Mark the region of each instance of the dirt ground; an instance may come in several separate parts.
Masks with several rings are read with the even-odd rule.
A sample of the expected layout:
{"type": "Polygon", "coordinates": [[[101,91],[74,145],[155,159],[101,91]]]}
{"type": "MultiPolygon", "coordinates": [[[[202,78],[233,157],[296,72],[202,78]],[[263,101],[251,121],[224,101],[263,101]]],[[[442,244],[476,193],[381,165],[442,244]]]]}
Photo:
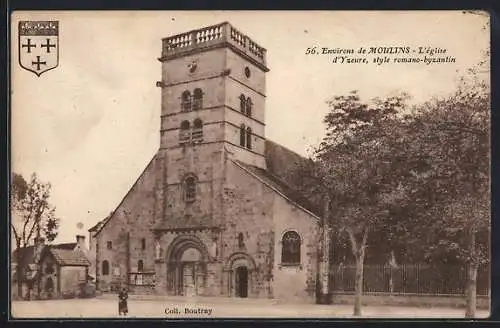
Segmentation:
{"type": "MultiPolygon", "coordinates": [[[[129,313],[127,318],[160,318],[164,319],[207,318],[346,318],[352,317],[352,305],[283,304],[270,300],[234,299],[210,299],[166,298],[164,299],[131,299],[128,303],[129,313]]],[[[112,296],[87,299],[53,300],[35,301],[14,301],[11,305],[11,312],[13,319],[18,318],[119,318],[118,311],[118,301],[112,296]]],[[[362,318],[464,318],[464,310],[451,308],[424,308],[400,306],[367,306],[362,308],[362,318]]],[[[489,316],[489,311],[477,310],[477,318],[485,318],[489,316]]]]}

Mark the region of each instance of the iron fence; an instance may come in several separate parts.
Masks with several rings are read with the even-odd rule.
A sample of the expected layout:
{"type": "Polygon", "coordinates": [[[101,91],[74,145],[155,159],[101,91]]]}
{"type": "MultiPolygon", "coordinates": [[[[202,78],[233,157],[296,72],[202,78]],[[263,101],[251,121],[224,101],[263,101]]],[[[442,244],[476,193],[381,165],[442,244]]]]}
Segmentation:
{"type": "MultiPolygon", "coordinates": [[[[364,265],[363,293],[381,293],[425,295],[464,295],[467,282],[467,271],[465,267],[452,265],[433,266],[425,264],[403,264],[396,267],[392,267],[388,265],[364,265]]],[[[330,288],[332,292],[354,292],[355,288],[355,277],[356,265],[337,265],[330,268],[330,288]]],[[[482,296],[488,296],[490,289],[490,271],[488,265],[479,266],[477,278],[477,295],[482,296]]]]}

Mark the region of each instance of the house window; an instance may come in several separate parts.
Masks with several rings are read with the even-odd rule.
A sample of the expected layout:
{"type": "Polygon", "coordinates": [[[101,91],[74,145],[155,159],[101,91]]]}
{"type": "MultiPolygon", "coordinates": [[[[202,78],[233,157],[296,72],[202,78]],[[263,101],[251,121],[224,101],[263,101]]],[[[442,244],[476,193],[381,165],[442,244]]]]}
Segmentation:
{"type": "Polygon", "coordinates": [[[240,127],[240,146],[245,147],[246,143],[246,133],[245,126],[243,123],[240,127]]]}
{"type": "Polygon", "coordinates": [[[283,235],[282,242],[282,265],[300,265],[300,246],[301,242],[300,237],[298,233],[294,231],[288,231],[283,235]]]}
{"type": "Polygon", "coordinates": [[[203,106],[203,93],[201,89],[198,88],[194,90],[193,95],[193,110],[197,110],[202,108],[203,106]]]}
{"type": "Polygon", "coordinates": [[[179,140],[180,144],[184,144],[189,142],[190,140],[190,123],[187,121],[182,121],[180,128],[179,140]]]}
{"type": "Polygon", "coordinates": [[[112,249],[112,241],[107,241],[107,249],[110,250],[112,249]]]}
{"type": "Polygon", "coordinates": [[[252,131],[250,127],[247,127],[246,132],[246,146],[249,150],[250,149],[252,148],[251,141],[252,131]]]}
{"type": "Polygon", "coordinates": [[[243,233],[240,232],[238,235],[238,247],[240,248],[244,248],[244,237],[243,233]]]}
{"type": "Polygon", "coordinates": [[[141,241],[141,249],[144,250],[146,249],[146,242],[145,238],[142,238],[141,241]]]}
{"type": "Polygon", "coordinates": [[[144,268],[143,269],[144,264],[143,266],[143,260],[138,260],[137,265],[137,270],[138,272],[142,272],[144,268]]]}
{"type": "Polygon", "coordinates": [[[105,259],[102,263],[102,275],[107,276],[105,275],[109,275],[109,262],[106,260],[105,259]]]}
{"type": "Polygon", "coordinates": [[[239,98],[240,100],[240,111],[245,114],[246,112],[246,100],[245,95],[241,94],[239,98]]]}
{"type": "Polygon", "coordinates": [[[190,175],[184,179],[184,198],[185,202],[194,202],[196,197],[196,179],[194,176],[190,175]]]}
{"type": "Polygon", "coordinates": [[[186,91],[183,92],[181,96],[181,110],[184,111],[190,111],[191,109],[191,96],[190,92],[186,90],[186,91]]]}
{"type": "Polygon", "coordinates": [[[249,116],[250,118],[252,114],[252,101],[250,97],[249,96],[246,100],[246,106],[245,106],[246,108],[245,115],[249,116]]]}
{"type": "Polygon", "coordinates": [[[195,119],[193,126],[192,134],[192,138],[193,142],[201,142],[203,139],[203,123],[201,119],[195,119]]]}

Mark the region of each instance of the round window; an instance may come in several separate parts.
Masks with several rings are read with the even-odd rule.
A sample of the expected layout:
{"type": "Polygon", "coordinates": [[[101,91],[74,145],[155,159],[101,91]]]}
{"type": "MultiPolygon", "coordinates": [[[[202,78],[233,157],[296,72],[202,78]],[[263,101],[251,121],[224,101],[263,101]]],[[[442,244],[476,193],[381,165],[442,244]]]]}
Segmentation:
{"type": "Polygon", "coordinates": [[[245,75],[248,79],[251,75],[251,72],[249,68],[250,67],[245,67],[245,75]]]}

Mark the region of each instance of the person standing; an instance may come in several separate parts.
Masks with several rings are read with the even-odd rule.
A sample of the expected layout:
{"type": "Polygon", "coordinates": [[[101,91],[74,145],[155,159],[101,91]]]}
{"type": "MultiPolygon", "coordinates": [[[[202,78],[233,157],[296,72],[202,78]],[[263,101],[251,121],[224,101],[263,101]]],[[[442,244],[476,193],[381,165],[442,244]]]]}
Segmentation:
{"type": "Polygon", "coordinates": [[[119,303],[119,315],[127,315],[128,313],[128,292],[126,288],[124,287],[123,286],[118,295],[119,303]]]}

